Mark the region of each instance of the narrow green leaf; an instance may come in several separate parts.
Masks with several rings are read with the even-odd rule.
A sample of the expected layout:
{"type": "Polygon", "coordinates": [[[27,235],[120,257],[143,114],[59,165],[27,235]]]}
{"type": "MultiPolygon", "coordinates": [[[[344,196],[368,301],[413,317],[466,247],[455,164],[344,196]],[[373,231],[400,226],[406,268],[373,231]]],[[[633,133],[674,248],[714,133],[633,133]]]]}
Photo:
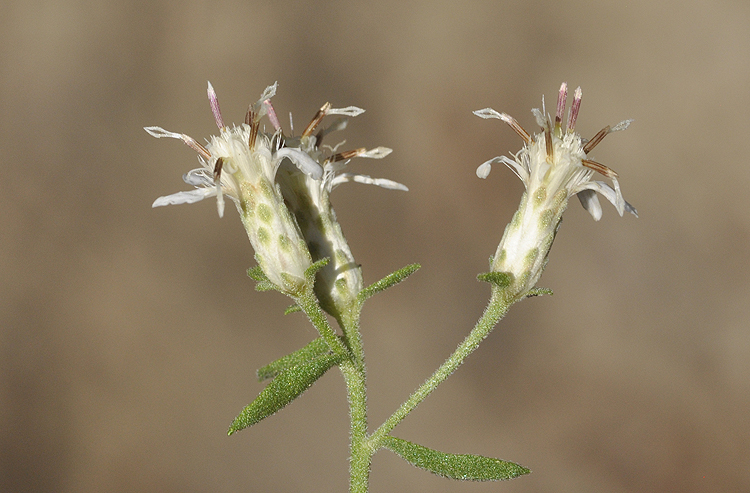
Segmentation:
{"type": "Polygon", "coordinates": [[[394,285],[399,283],[421,268],[421,264],[411,264],[390,274],[382,279],[363,289],[358,295],[358,299],[361,303],[376,294],[394,285]]]}
{"type": "Polygon", "coordinates": [[[300,395],[306,390],[329,369],[337,363],[337,357],[333,355],[324,355],[314,360],[308,364],[292,367],[278,374],[266,387],[251,404],[246,407],[235,419],[228,430],[228,436],[255,424],[280,410],[300,395]]]}
{"type": "Polygon", "coordinates": [[[302,348],[279,359],[257,370],[257,375],[259,382],[276,376],[281,372],[296,366],[309,364],[315,359],[325,355],[330,354],[330,349],[322,338],[317,338],[302,348]]]}
{"type": "Polygon", "coordinates": [[[292,304],[294,305],[291,305],[285,310],[284,315],[288,315],[292,313],[296,313],[302,311],[301,307],[296,304],[292,304]]]}
{"type": "Polygon", "coordinates": [[[548,288],[540,288],[536,287],[531,289],[526,293],[526,297],[531,297],[545,295],[553,295],[553,293],[552,289],[548,288]]]}
{"type": "Polygon", "coordinates": [[[513,274],[506,272],[485,272],[487,273],[482,273],[477,276],[478,280],[490,283],[501,289],[503,289],[511,285],[513,281],[513,274]]]}
{"type": "Polygon", "coordinates": [[[531,472],[530,470],[514,463],[484,456],[464,454],[450,454],[441,452],[388,435],[384,442],[384,447],[392,451],[405,460],[413,465],[438,475],[452,479],[476,481],[492,481],[512,479],[531,472]]]}
{"type": "Polygon", "coordinates": [[[269,281],[267,277],[260,266],[256,266],[246,270],[249,277],[257,282],[255,287],[256,291],[265,291],[278,290],[278,287],[270,281],[269,281]]]}
{"type": "Polygon", "coordinates": [[[325,257],[315,262],[309,267],[305,271],[305,276],[308,281],[312,284],[314,281],[315,276],[319,270],[326,266],[330,261],[330,257],[325,257]]]}
{"type": "Polygon", "coordinates": [[[247,275],[252,279],[259,282],[268,280],[261,267],[259,265],[252,267],[247,270],[247,275]]]}

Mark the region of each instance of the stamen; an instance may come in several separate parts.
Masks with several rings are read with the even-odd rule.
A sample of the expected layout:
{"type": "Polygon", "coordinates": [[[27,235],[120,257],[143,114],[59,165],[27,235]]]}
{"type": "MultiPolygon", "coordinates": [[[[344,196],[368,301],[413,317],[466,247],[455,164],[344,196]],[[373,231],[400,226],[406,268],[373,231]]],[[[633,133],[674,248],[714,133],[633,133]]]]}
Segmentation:
{"type": "Polygon", "coordinates": [[[558,135],[561,128],[561,124],[566,104],[567,96],[567,83],[563,82],[560,88],[558,96],[557,108],[555,120],[555,130],[558,135]]]}
{"type": "Polygon", "coordinates": [[[265,99],[263,103],[267,110],[268,117],[272,124],[274,128],[277,132],[281,130],[281,126],[277,116],[273,107],[269,99],[265,99]]]}
{"type": "Polygon", "coordinates": [[[579,111],[582,97],[582,92],[580,86],[574,91],[574,100],[571,107],[568,115],[567,128],[567,132],[574,132],[575,126],[579,111]]]}
{"type": "Polygon", "coordinates": [[[223,167],[223,158],[219,157],[219,159],[218,157],[214,166],[213,175],[214,182],[216,182],[220,181],[222,169],[223,167]]]}
{"type": "Polygon", "coordinates": [[[251,130],[248,139],[248,145],[251,150],[254,149],[257,137],[259,130],[259,122],[256,114],[253,108],[253,105],[249,105],[248,110],[245,117],[245,124],[249,125],[251,130]]]}
{"type": "Polygon", "coordinates": [[[591,150],[601,142],[605,136],[611,133],[611,128],[609,125],[599,131],[592,139],[587,142],[583,148],[584,153],[588,154],[591,150]]]}
{"type": "Polygon", "coordinates": [[[367,152],[366,148],[358,148],[360,149],[350,150],[335,154],[326,159],[325,164],[333,162],[348,160],[361,155],[367,152]]]}
{"type": "Polygon", "coordinates": [[[616,178],[619,176],[615,171],[604,165],[595,161],[587,159],[583,159],[582,162],[583,166],[588,168],[601,174],[609,178],[616,178]]]}
{"type": "Polygon", "coordinates": [[[306,137],[312,134],[316,127],[320,124],[322,120],[328,113],[331,108],[331,104],[327,101],[317,112],[311,121],[307,126],[300,137],[306,137]]]}
{"type": "Polygon", "coordinates": [[[248,110],[245,117],[245,124],[249,125],[251,130],[248,139],[248,145],[251,150],[254,149],[259,129],[259,122],[253,109],[253,105],[249,105],[248,110]]]}
{"type": "Polygon", "coordinates": [[[218,98],[209,80],[207,92],[210,104],[211,109],[215,119],[217,125],[220,130],[224,128],[224,124],[219,105],[218,98]]]}

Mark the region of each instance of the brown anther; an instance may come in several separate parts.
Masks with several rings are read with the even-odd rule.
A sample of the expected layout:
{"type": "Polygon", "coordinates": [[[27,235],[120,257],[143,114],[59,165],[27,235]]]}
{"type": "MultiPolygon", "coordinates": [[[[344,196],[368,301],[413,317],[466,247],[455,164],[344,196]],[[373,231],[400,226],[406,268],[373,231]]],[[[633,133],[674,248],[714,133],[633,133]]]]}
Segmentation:
{"type": "Polygon", "coordinates": [[[335,154],[326,159],[326,163],[348,160],[363,154],[367,152],[366,148],[357,148],[359,149],[350,150],[335,154]]]}
{"type": "Polygon", "coordinates": [[[245,123],[250,126],[251,129],[248,140],[248,144],[250,149],[254,149],[255,144],[257,136],[259,129],[259,122],[256,118],[253,109],[252,105],[250,105],[246,114],[245,119],[245,123]]]}
{"type": "Polygon", "coordinates": [[[610,133],[611,127],[608,125],[597,133],[592,139],[587,142],[583,148],[583,151],[587,154],[597,145],[602,141],[604,137],[610,133]]]}
{"type": "Polygon", "coordinates": [[[615,178],[619,176],[615,171],[604,165],[593,160],[583,159],[582,162],[583,166],[584,166],[605,176],[609,178],[615,178]]]}
{"type": "Polygon", "coordinates": [[[531,141],[531,137],[529,133],[512,117],[504,113],[500,115],[502,116],[502,120],[510,126],[524,141],[528,145],[531,141]]]}
{"type": "Polygon", "coordinates": [[[331,104],[328,102],[326,102],[315,115],[311,121],[302,133],[302,137],[306,137],[312,134],[315,129],[320,123],[327,113],[331,108],[331,104]]]}
{"type": "Polygon", "coordinates": [[[202,145],[189,136],[182,134],[181,137],[184,143],[197,152],[205,159],[210,159],[211,155],[209,151],[202,145]]]}
{"type": "Polygon", "coordinates": [[[223,166],[223,158],[219,157],[216,161],[213,172],[213,178],[215,183],[219,183],[223,166]]]}

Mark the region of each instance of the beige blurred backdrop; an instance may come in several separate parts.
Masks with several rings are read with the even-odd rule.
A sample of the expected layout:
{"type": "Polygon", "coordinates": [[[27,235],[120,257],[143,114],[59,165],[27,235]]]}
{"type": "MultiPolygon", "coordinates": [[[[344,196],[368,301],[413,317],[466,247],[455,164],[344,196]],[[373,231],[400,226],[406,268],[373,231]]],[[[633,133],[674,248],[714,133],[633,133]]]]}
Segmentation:
{"type": "Polygon", "coordinates": [[[510,171],[498,165],[486,181],[475,177],[476,166],[494,156],[518,151],[521,141],[506,125],[470,113],[488,106],[511,114],[530,130],[542,93],[552,102],[562,80],[585,91],[578,128],[588,138],[603,126],[633,117],[631,129],[608,137],[595,151],[595,158],[618,171],[625,196],[641,215],[620,218],[607,202],[598,224],[573,200],[540,283],[556,294],[520,302],[463,367],[394,431],[396,435],[440,450],[496,456],[523,463],[534,473],[507,483],[456,483],[413,468],[385,450],[374,456],[372,492],[750,492],[750,321],[748,246],[750,239],[750,144],[746,122],[750,101],[750,5],[747,1],[397,2],[205,2],[33,1],[4,3],[0,20],[0,120],[3,180],[0,222],[0,490],[11,492],[327,492],[347,490],[347,406],[341,373],[332,371],[284,411],[228,439],[230,420],[264,388],[253,376],[256,369],[316,337],[302,315],[281,315],[290,302],[278,293],[258,293],[245,273],[254,255],[234,210],[219,220],[214,202],[150,209],[155,197],[187,188],[180,175],[196,165],[194,152],[176,141],[151,139],[141,128],[155,124],[202,140],[217,131],[205,96],[206,80],[214,83],[227,122],[241,122],[246,108],[271,82],[280,82],[275,104],[285,126],[292,111],[299,131],[323,102],[368,109],[340,135],[350,147],[389,146],[395,151],[383,161],[355,160],[350,170],[406,183],[408,194],[353,184],[335,190],[332,201],[368,283],[414,261],[424,266],[413,278],[367,302],[362,323],[369,370],[371,426],[379,425],[447,356],[479,317],[490,291],[474,277],[484,271],[524,187],[510,171]]]}

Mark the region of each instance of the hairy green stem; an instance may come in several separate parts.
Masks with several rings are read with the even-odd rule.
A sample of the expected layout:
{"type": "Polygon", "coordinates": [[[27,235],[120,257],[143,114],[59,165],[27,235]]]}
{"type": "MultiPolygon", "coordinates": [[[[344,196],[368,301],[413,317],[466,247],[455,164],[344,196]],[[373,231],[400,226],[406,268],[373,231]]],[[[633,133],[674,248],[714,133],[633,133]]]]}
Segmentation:
{"type": "Polygon", "coordinates": [[[367,439],[368,423],[366,401],[366,375],[364,363],[364,354],[359,326],[360,305],[354,307],[338,320],[344,333],[347,345],[335,334],[312,291],[310,290],[296,300],[298,304],[306,314],[321,336],[328,344],[333,352],[345,357],[339,367],[345,379],[350,412],[350,493],[366,493],[369,488],[369,478],[371,459],[374,452],[371,448],[367,439]]]}
{"type": "Polygon", "coordinates": [[[441,383],[456,370],[471,353],[478,347],[482,340],[488,336],[500,319],[504,317],[512,303],[519,298],[509,297],[506,291],[493,286],[490,301],[482,316],[470,333],[445,362],[435,371],[431,377],[420,386],[398,410],[394,413],[371,435],[369,440],[372,451],[380,448],[385,437],[412,411],[441,383]]]}
{"type": "Polygon", "coordinates": [[[367,436],[368,421],[367,416],[365,374],[351,361],[346,361],[339,365],[346,381],[350,414],[351,431],[350,436],[350,493],[366,493],[369,488],[369,479],[371,459],[374,452],[371,448],[367,436]]]}

